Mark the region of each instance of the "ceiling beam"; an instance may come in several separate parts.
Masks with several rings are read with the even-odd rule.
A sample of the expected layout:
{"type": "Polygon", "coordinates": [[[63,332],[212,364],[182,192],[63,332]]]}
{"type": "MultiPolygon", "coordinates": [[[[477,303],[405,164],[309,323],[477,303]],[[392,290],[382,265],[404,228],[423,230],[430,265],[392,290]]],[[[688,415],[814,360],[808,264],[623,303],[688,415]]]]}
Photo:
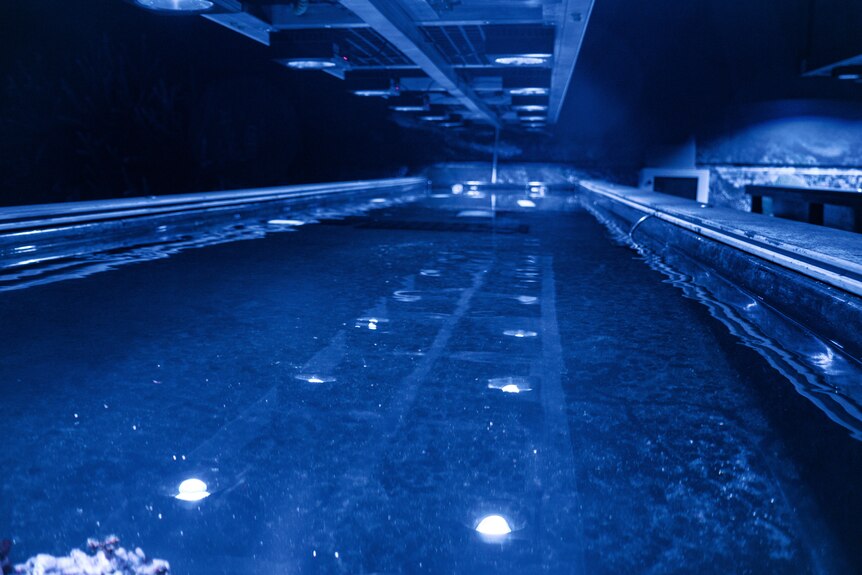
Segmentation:
{"type": "MultiPolygon", "coordinates": [[[[545,22],[541,6],[508,7],[502,10],[460,5],[437,16],[413,7],[412,12],[419,12],[418,17],[411,19],[419,26],[511,24],[532,24],[545,22]]],[[[308,12],[301,15],[296,15],[292,6],[275,4],[266,8],[270,14],[270,22],[274,30],[281,30],[315,28],[363,28],[369,25],[360,18],[344,10],[341,5],[312,4],[308,12]]]]}
{"type": "Polygon", "coordinates": [[[556,6],[548,8],[557,13],[552,15],[557,27],[549,100],[549,105],[547,118],[549,123],[554,123],[558,120],[565,97],[568,90],[595,0],[564,0],[556,6]]]}
{"type": "Polygon", "coordinates": [[[271,28],[269,24],[246,12],[240,11],[235,12],[224,12],[208,14],[203,14],[203,17],[218,24],[241,34],[266,46],[270,46],[270,36],[271,28]]]}
{"type": "Polygon", "coordinates": [[[483,121],[497,127],[501,126],[500,121],[494,113],[459,76],[457,70],[450,65],[439,51],[425,39],[421,31],[409,15],[396,0],[341,0],[341,4],[348,8],[424,71],[427,75],[460,101],[462,105],[475,114],[483,121]]]}

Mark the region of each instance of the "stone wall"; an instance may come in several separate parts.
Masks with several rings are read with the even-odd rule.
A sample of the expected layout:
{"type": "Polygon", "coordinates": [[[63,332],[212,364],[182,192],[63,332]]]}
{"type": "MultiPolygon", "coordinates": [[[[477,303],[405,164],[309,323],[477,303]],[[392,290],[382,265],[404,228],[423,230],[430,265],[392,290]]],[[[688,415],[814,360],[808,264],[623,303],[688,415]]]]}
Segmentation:
{"type": "MultiPolygon", "coordinates": [[[[862,105],[843,102],[821,101],[776,101],[751,106],[727,121],[710,135],[700,138],[697,144],[697,166],[710,171],[710,204],[744,210],[750,210],[750,199],[745,194],[745,186],[749,184],[832,188],[862,192],[862,105]]],[[[848,229],[852,228],[852,214],[849,208],[827,206],[825,216],[827,225],[848,229]]],[[[805,206],[777,202],[765,207],[784,217],[805,220],[805,206]]]]}

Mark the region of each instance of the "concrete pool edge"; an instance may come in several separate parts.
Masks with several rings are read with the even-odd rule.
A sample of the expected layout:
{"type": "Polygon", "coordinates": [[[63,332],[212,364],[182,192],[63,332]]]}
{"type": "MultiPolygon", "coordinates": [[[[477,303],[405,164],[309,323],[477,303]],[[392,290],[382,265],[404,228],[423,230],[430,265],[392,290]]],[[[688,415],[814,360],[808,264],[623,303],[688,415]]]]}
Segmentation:
{"type": "Polygon", "coordinates": [[[418,178],[398,178],[309,184],[198,193],[61,203],[0,207],[0,235],[26,229],[66,226],[112,219],[139,217],[272,202],[281,202],[340,194],[352,194],[374,190],[382,192],[403,191],[427,186],[427,179],[418,178]]]}
{"type": "Polygon", "coordinates": [[[720,208],[708,208],[694,201],[597,181],[582,181],[580,187],[588,207],[628,230],[629,239],[643,244],[660,255],[668,249],[676,249],[701,262],[815,333],[837,344],[857,360],[862,354],[862,342],[857,341],[862,326],[862,235],[720,208]]]}
{"type": "Polygon", "coordinates": [[[190,194],[6,207],[0,209],[0,291],[25,288],[30,286],[83,276],[127,263],[162,257],[181,250],[230,241],[258,238],[272,232],[295,230],[296,226],[322,218],[341,217],[411,200],[427,192],[427,181],[423,178],[393,178],[386,179],[301,185],[190,194]]]}

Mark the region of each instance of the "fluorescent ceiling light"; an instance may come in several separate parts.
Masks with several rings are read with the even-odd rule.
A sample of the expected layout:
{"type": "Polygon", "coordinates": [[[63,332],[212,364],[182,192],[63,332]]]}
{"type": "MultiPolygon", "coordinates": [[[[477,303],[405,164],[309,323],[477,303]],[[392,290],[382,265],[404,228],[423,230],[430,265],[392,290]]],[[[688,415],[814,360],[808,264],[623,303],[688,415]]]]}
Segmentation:
{"type": "Polygon", "coordinates": [[[213,2],[208,0],[136,0],[137,4],[142,7],[150,10],[163,11],[192,12],[198,12],[207,10],[213,7],[213,2]]]}
{"type": "Polygon", "coordinates": [[[509,90],[509,93],[512,95],[527,96],[534,95],[546,95],[550,92],[547,88],[537,87],[522,87],[520,88],[514,88],[509,90]]]}
{"type": "Polygon", "coordinates": [[[302,59],[293,59],[285,60],[284,63],[289,67],[295,69],[322,69],[335,67],[337,64],[330,59],[318,58],[304,58],[302,59]]]}
{"type": "Polygon", "coordinates": [[[392,93],[391,90],[375,89],[362,89],[358,90],[353,90],[353,94],[357,96],[366,97],[387,97],[393,94],[392,93]]]}
{"type": "Polygon", "coordinates": [[[510,66],[530,66],[543,65],[547,63],[551,56],[550,54],[523,54],[521,55],[502,56],[495,58],[495,62],[498,64],[510,66]]]}
{"type": "Polygon", "coordinates": [[[513,109],[521,111],[534,112],[542,111],[546,111],[548,107],[547,105],[535,104],[528,104],[524,105],[513,106],[513,109]]]}

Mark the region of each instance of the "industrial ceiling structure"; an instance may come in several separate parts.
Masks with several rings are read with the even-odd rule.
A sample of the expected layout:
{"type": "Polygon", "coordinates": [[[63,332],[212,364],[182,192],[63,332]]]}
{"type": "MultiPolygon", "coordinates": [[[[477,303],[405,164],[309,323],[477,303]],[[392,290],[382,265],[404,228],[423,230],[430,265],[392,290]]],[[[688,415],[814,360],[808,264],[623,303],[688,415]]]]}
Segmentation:
{"type": "Polygon", "coordinates": [[[156,10],[189,10],[201,12],[203,17],[268,46],[274,60],[292,69],[325,72],[344,80],[345,89],[360,97],[385,97],[393,113],[404,115],[420,125],[457,129],[480,125],[540,132],[558,120],[595,0],[248,0],[136,0],[139,5],[156,10]]]}

